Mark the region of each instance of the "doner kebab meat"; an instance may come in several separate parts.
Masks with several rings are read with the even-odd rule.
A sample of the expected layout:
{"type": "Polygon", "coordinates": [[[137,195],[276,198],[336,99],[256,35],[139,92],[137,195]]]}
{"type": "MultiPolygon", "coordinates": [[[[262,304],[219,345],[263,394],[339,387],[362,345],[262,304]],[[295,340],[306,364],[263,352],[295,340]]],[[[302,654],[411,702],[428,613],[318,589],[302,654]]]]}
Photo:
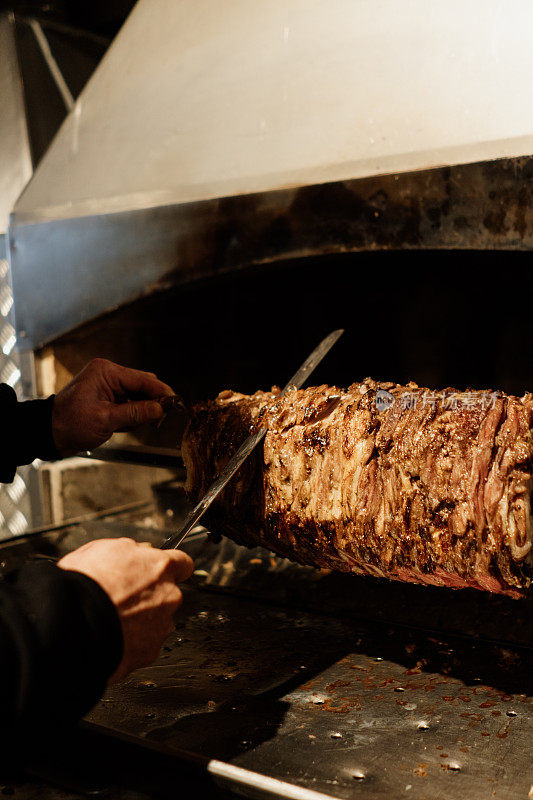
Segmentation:
{"type": "Polygon", "coordinates": [[[436,393],[412,383],[404,386],[367,379],[344,390],[324,385],[281,394],[277,388],[249,396],[225,390],[214,400],[195,406],[181,448],[187,471],[187,490],[190,500],[197,502],[256,424],[267,427],[264,445],[259,445],[212,506],[205,523],[214,532],[231,537],[235,542],[252,547],[261,546],[301,564],[353,573],[456,588],[471,587],[520,597],[528,589],[533,572],[532,533],[530,513],[533,395],[529,393],[520,398],[497,392],[444,390],[436,393]]]}

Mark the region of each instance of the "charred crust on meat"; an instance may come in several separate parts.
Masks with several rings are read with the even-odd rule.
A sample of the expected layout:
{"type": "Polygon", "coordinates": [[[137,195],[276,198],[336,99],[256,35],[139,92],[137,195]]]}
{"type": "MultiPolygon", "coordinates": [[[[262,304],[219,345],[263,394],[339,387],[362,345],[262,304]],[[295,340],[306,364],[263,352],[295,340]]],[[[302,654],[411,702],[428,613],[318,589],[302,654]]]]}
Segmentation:
{"type": "Polygon", "coordinates": [[[278,388],[248,396],[229,391],[193,409],[181,449],[188,472],[187,491],[194,502],[201,497],[252,428],[260,424],[268,428],[264,441],[252,454],[215,503],[211,515],[214,529],[248,546],[262,545],[297,562],[322,568],[459,588],[468,586],[518,596],[528,589],[532,574],[532,535],[529,515],[533,457],[533,394],[521,398],[494,393],[472,391],[462,393],[450,388],[437,393],[411,384],[378,383],[368,378],[343,390],[329,385],[291,391],[282,397],[278,388]],[[383,389],[394,399],[389,408],[378,410],[375,396],[383,389]],[[409,405],[402,402],[407,392],[417,401],[409,405]],[[429,395],[438,399],[428,405],[422,400],[429,395]],[[442,402],[453,394],[456,406],[442,402]]]}

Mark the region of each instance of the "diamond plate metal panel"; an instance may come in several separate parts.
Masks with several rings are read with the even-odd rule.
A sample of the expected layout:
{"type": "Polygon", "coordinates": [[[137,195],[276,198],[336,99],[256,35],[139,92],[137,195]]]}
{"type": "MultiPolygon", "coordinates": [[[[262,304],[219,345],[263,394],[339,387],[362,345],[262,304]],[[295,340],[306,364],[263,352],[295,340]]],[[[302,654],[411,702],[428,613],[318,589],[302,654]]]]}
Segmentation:
{"type": "MultiPolygon", "coordinates": [[[[13,316],[13,298],[11,285],[9,264],[5,258],[0,258],[0,382],[6,383],[12,387],[20,398],[22,394],[20,364],[18,355],[15,350],[16,338],[13,316]]],[[[31,501],[29,487],[30,473],[32,469],[31,465],[20,468],[11,484],[0,485],[0,539],[7,539],[14,535],[20,535],[30,526],[31,512],[31,501]]],[[[2,241],[0,255],[4,254],[2,241]]]]}

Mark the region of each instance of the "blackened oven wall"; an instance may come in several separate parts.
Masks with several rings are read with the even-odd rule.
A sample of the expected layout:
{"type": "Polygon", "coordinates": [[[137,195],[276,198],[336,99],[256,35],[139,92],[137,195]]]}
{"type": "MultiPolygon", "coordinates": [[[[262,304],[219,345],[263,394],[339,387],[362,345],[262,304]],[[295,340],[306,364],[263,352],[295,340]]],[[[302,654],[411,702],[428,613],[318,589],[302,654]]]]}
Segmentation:
{"type": "Polygon", "coordinates": [[[477,251],[401,251],[314,257],[242,271],[213,281],[169,290],[130,305],[89,324],[55,342],[54,351],[67,376],[96,354],[156,372],[192,402],[230,388],[247,392],[284,383],[321,337],[334,328],[345,327],[346,334],[313,376],[313,383],[329,382],[345,386],[370,374],[373,378],[403,382],[412,380],[432,388],[497,388],[517,394],[533,389],[533,326],[530,309],[533,280],[529,253],[477,251]]]}

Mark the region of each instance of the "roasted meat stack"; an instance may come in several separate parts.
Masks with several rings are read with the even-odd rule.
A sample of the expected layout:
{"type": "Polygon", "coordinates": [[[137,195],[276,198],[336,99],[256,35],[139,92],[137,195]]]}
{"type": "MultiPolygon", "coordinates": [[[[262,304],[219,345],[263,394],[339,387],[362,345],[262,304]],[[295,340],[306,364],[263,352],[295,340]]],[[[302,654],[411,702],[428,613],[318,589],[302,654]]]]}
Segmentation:
{"type": "Polygon", "coordinates": [[[520,398],[487,391],[457,392],[451,388],[438,393],[410,384],[404,386],[367,380],[343,390],[325,385],[291,392],[281,397],[278,389],[249,396],[229,391],[195,407],[181,447],[188,474],[187,490],[193,502],[199,499],[255,424],[267,427],[266,437],[214,504],[206,523],[211,529],[247,546],[262,546],[305,565],[456,588],[469,586],[519,597],[529,587],[532,571],[530,509],[533,394],[520,398]]]}

